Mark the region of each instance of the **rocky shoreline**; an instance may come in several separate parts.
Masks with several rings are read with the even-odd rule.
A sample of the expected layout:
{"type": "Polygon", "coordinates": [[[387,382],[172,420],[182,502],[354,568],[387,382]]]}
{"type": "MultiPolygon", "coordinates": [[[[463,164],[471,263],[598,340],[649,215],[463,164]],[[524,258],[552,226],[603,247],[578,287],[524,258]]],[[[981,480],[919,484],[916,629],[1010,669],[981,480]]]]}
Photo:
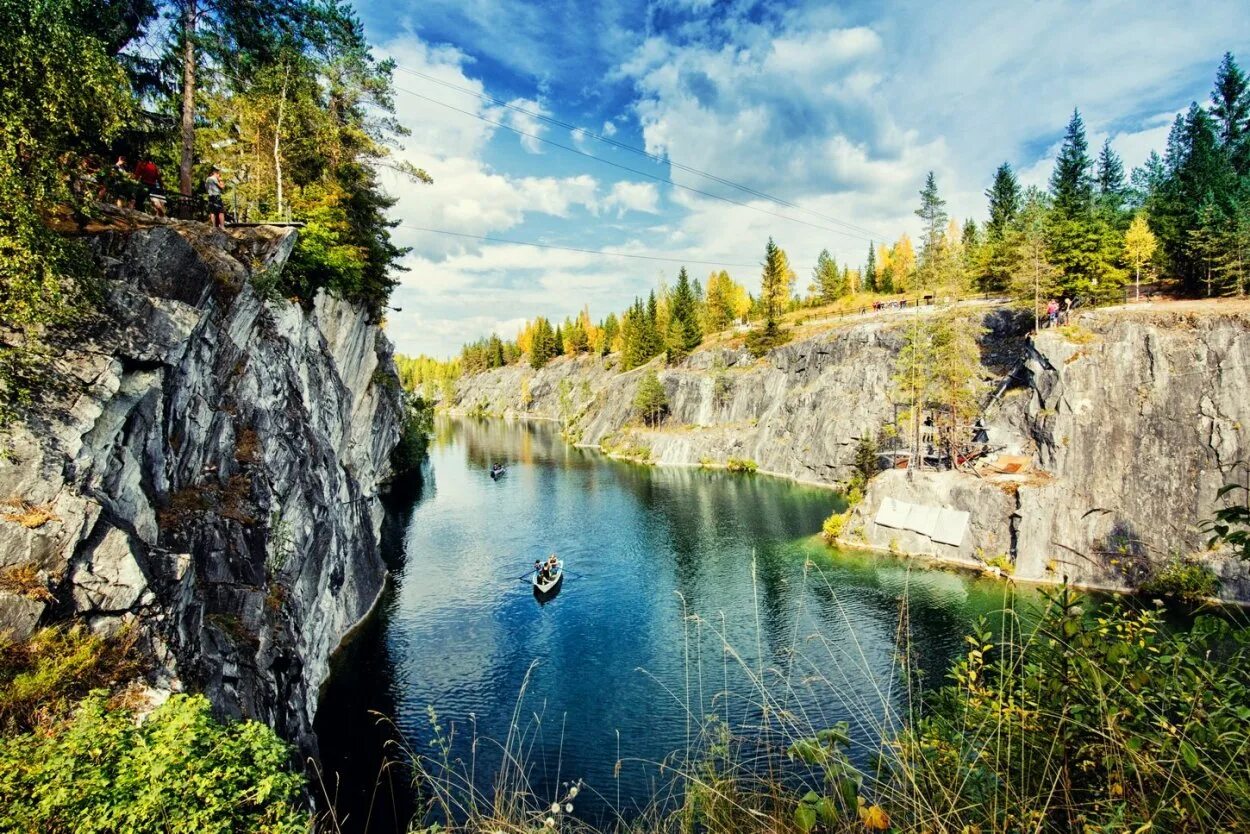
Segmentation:
{"type": "MultiPolygon", "coordinates": [[[[984,417],[992,449],[1027,459],[1025,472],[883,472],[872,480],[862,502],[849,513],[840,538],[848,545],[927,557],[947,564],[1008,573],[1021,580],[1046,584],[1066,582],[1108,590],[1132,589],[1174,557],[1195,555],[1213,569],[1227,601],[1250,601],[1250,565],[1209,552],[1198,525],[1220,505],[1216,494],[1250,455],[1250,313],[1235,303],[1198,309],[1184,302],[1084,312],[1070,326],[1023,338],[1028,326],[1002,308],[973,311],[987,327],[982,347],[984,379],[993,386],[1015,372],[1014,382],[984,417]],[[969,515],[964,533],[957,544],[936,540],[923,532],[876,523],[886,498],[969,515]]],[[[906,324],[896,320],[854,322],[800,339],[756,360],[742,348],[703,348],[669,369],[656,359],[650,366],[619,373],[612,357],[559,358],[538,371],[519,364],[461,379],[451,412],[558,420],[571,441],[626,459],[660,465],[724,467],[731,458],[751,461],[760,472],[822,486],[838,486],[848,478],[858,438],[894,420],[889,376],[906,324]],[[659,372],[671,413],[657,429],[639,426],[631,410],[637,380],[650,369],[659,372]]]]}

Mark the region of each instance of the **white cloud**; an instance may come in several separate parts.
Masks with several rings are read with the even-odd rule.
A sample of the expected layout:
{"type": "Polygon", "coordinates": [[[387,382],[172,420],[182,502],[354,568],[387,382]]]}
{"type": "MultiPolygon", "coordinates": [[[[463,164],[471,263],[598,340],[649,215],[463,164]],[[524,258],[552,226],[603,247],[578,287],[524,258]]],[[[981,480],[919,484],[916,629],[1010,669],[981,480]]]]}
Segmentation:
{"type": "Polygon", "coordinates": [[[527,135],[518,136],[522,147],[534,154],[542,153],[543,143],[540,139],[546,131],[546,124],[538,116],[549,117],[552,113],[538,100],[523,98],[515,98],[508,102],[509,108],[504,111],[504,120],[506,124],[527,135]]]}
{"type": "Polygon", "coordinates": [[[627,211],[634,211],[655,214],[659,212],[659,193],[655,183],[648,183],[621,181],[613,184],[612,188],[608,196],[603,200],[603,207],[607,210],[616,209],[619,217],[627,211]]]}
{"type": "MultiPolygon", "coordinates": [[[[889,7],[794,0],[747,12],[747,3],[669,0],[648,4],[646,21],[624,28],[638,5],[603,0],[573,29],[554,32],[557,15],[541,3],[526,7],[501,24],[494,2],[430,1],[464,23],[464,42],[490,66],[516,69],[502,95],[525,109],[591,125],[605,118],[599,132],[689,165],[799,204],[803,209],[780,206],[677,167],[667,172],[680,184],[730,197],[761,211],[646,182],[623,181],[559,151],[531,157],[494,137],[497,128],[400,92],[400,116],[415,131],[404,154],[436,177],[433,188],[392,182],[405,223],[458,231],[665,257],[747,264],[728,271],[754,287],[764,243],[770,235],[787,250],[803,287],[817,253],[827,246],[841,262],[860,263],[868,247],[862,231],[847,229],[835,217],[888,239],[919,228],[913,213],[926,172],[933,169],[952,217],[984,216],[986,187],[999,162],[1010,160],[1024,182],[1045,186],[1062,131],[1075,105],[1085,115],[1092,153],[1108,136],[1129,170],[1164,144],[1174,110],[1206,95],[1220,52],[1250,48],[1250,19],[1235,0],[1128,7],[1114,3],[995,4],[982,0],[957,5],[905,0],[889,7]],[[515,82],[531,83],[529,96],[518,96],[515,82]]],[[[463,341],[537,314],[561,319],[589,301],[594,316],[621,308],[679,265],[450,238],[398,229],[399,242],[416,247],[396,298],[406,309],[392,321],[401,349],[447,354],[463,341]]],[[[401,63],[474,91],[486,90],[466,53],[408,38],[390,47],[401,63]]],[[[400,74],[398,85],[536,135],[550,135],[542,121],[400,74]]],[[[573,130],[573,145],[590,149],[586,133],[573,130]]],[[[532,155],[542,144],[527,138],[519,146],[532,155]]],[[[691,265],[692,275],[704,276],[712,268],[691,265]]]]}

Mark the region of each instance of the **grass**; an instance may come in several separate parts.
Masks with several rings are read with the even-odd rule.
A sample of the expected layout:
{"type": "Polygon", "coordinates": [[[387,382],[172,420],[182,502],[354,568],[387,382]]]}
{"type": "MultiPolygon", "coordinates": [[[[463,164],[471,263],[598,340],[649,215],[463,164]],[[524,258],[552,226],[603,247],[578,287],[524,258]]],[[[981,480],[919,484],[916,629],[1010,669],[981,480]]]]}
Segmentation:
{"type": "Polygon", "coordinates": [[[757,462],[749,458],[744,458],[730,457],[726,462],[725,467],[729,472],[738,473],[754,473],[758,471],[758,466],[757,462]]]}
{"type": "Polygon", "coordinates": [[[37,529],[58,518],[48,505],[38,505],[19,499],[11,499],[2,503],[7,509],[0,513],[0,518],[6,521],[18,524],[28,529],[37,529]]]}
{"type": "Polygon", "coordinates": [[[36,565],[28,563],[23,565],[12,566],[0,572],[0,590],[4,590],[30,599],[47,603],[54,603],[56,599],[36,565]]]}
{"type": "Polygon", "coordinates": [[[27,641],[12,641],[0,637],[0,733],[25,732],[49,725],[68,714],[75,702],[94,690],[114,692],[143,672],[146,666],[137,649],[137,633],[128,626],[112,639],[105,639],[80,626],[44,628],[27,641]]]}
{"type": "Polygon", "coordinates": [[[412,764],[423,805],[414,830],[476,833],[562,831],[614,834],[812,834],[816,832],[1114,832],[1250,830],[1250,787],[1244,765],[1250,744],[1250,634],[1219,618],[1200,618],[1186,631],[1169,630],[1160,611],[1116,601],[1098,601],[1063,589],[1050,596],[1038,620],[1025,622],[1011,607],[1011,591],[1003,588],[1004,607],[992,620],[975,623],[947,678],[926,685],[917,668],[908,597],[900,597],[890,673],[864,679],[869,663],[853,629],[855,616],[817,566],[809,563],[802,580],[838,611],[833,633],[793,634],[785,669],[768,668],[738,652],[724,628],[684,609],[688,676],[745,675],[750,687],[744,701],[726,689],[709,702],[686,686],[687,745],[653,766],[654,799],[638,812],[620,811],[593,828],[563,810],[591,787],[568,777],[558,797],[537,796],[529,784],[537,720],[523,721],[528,674],[517,701],[508,738],[495,742],[473,735],[472,751],[495,745],[504,762],[487,790],[476,777],[479,761],[455,759],[450,741],[462,729],[430,712],[429,753],[398,743],[395,752],[412,764]],[[850,722],[828,723],[794,697],[807,686],[852,712],[850,722]]]}

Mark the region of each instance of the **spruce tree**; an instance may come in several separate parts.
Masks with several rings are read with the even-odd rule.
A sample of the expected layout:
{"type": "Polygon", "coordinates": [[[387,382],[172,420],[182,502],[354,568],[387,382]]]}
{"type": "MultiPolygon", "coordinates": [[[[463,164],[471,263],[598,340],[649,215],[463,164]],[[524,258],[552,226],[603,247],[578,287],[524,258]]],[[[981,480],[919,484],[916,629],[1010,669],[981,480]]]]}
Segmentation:
{"type": "Polygon", "coordinates": [[[877,292],[878,276],[875,252],[875,243],[870,241],[864,274],[863,289],[868,292],[877,292]]]}
{"type": "Polygon", "coordinates": [[[1250,172],[1250,84],[1231,53],[1225,53],[1217,73],[1215,87],[1212,93],[1212,107],[1210,112],[1217,125],[1220,142],[1238,174],[1244,175],[1250,172]]]}
{"type": "Polygon", "coordinates": [[[1088,212],[1091,206],[1093,194],[1093,182],[1091,176],[1092,161],[1088,153],[1088,144],[1083,121],[1078,110],[1075,109],[1066,131],[1064,140],[1050,180],[1050,187],[1054,202],[1054,209],[1065,218],[1079,217],[1088,212]]]}
{"type": "Polygon", "coordinates": [[[1119,225],[1122,218],[1127,186],[1125,180],[1123,164],[1107,139],[1104,143],[1097,162],[1096,177],[1098,188],[1098,204],[1114,225],[1119,225]]]}
{"type": "Polygon", "coordinates": [[[532,336],[530,358],[530,365],[536,369],[542,368],[555,354],[555,335],[548,320],[539,316],[535,321],[532,336]]]}
{"type": "Polygon", "coordinates": [[[659,423],[668,409],[669,405],[664,387],[654,370],[646,372],[639,381],[633,402],[635,413],[648,425],[653,426],[659,423]]]}
{"type": "Polygon", "coordinates": [[[832,257],[827,249],[823,249],[818,256],[816,265],[813,269],[813,278],[810,291],[819,304],[830,304],[843,293],[841,289],[842,281],[837,264],[832,257]]]}
{"type": "Polygon", "coordinates": [[[618,319],[615,313],[610,313],[603,322],[601,326],[604,334],[603,342],[602,355],[606,356],[612,352],[613,348],[613,344],[620,330],[618,319]]]}
{"type": "Polygon", "coordinates": [[[686,269],[682,267],[670,299],[671,309],[670,332],[679,335],[679,346],[683,352],[687,353],[697,347],[703,338],[697,314],[697,300],[689,279],[686,269]]]}
{"type": "Polygon", "coordinates": [[[927,176],[925,186],[920,192],[921,206],[914,212],[922,220],[924,227],[920,257],[919,272],[924,286],[932,286],[941,271],[939,262],[942,257],[942,239],[948,217],[944,208],[945,202],[938,194],[934,173],[930,171],[927,176]]]}
{"type": "Polygon", "coordinates": [[[564,354],[564,342],[561,327],[557,325],[554,335],[554,355],[559,356],[564,354]]]}
{"type": "Polygon", "coordinates": [[[984,193],[989,201],[989,219],[986,225],[987,238],[991,241],[1001,240],[1010,226],[1014,223],[1020,211],[1022,194],[1018,181],[1009,163],[1003,162],[995,172],[991,187],[984,193]]]}

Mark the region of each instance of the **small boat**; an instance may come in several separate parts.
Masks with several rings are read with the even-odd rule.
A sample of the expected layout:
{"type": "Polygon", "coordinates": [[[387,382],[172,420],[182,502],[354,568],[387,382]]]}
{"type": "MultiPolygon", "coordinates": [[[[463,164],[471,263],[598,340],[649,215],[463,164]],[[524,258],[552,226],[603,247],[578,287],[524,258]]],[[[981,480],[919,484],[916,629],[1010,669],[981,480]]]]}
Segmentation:
{"type": "Polygon", "coordinates": [[[492,479],[497,479],[506,473],[506,468],[498,464],[492,466],[490,473],[492,479]]]}
{"type": "Polygon", "coordinates": [[[554,573],[545,577],[541,570],[534,571],[532,578],[534,592],[539,595],[544,595],[552,593],[560,586],[563,578],[563,560],[557,560],[556,567],[554,573]]]}

